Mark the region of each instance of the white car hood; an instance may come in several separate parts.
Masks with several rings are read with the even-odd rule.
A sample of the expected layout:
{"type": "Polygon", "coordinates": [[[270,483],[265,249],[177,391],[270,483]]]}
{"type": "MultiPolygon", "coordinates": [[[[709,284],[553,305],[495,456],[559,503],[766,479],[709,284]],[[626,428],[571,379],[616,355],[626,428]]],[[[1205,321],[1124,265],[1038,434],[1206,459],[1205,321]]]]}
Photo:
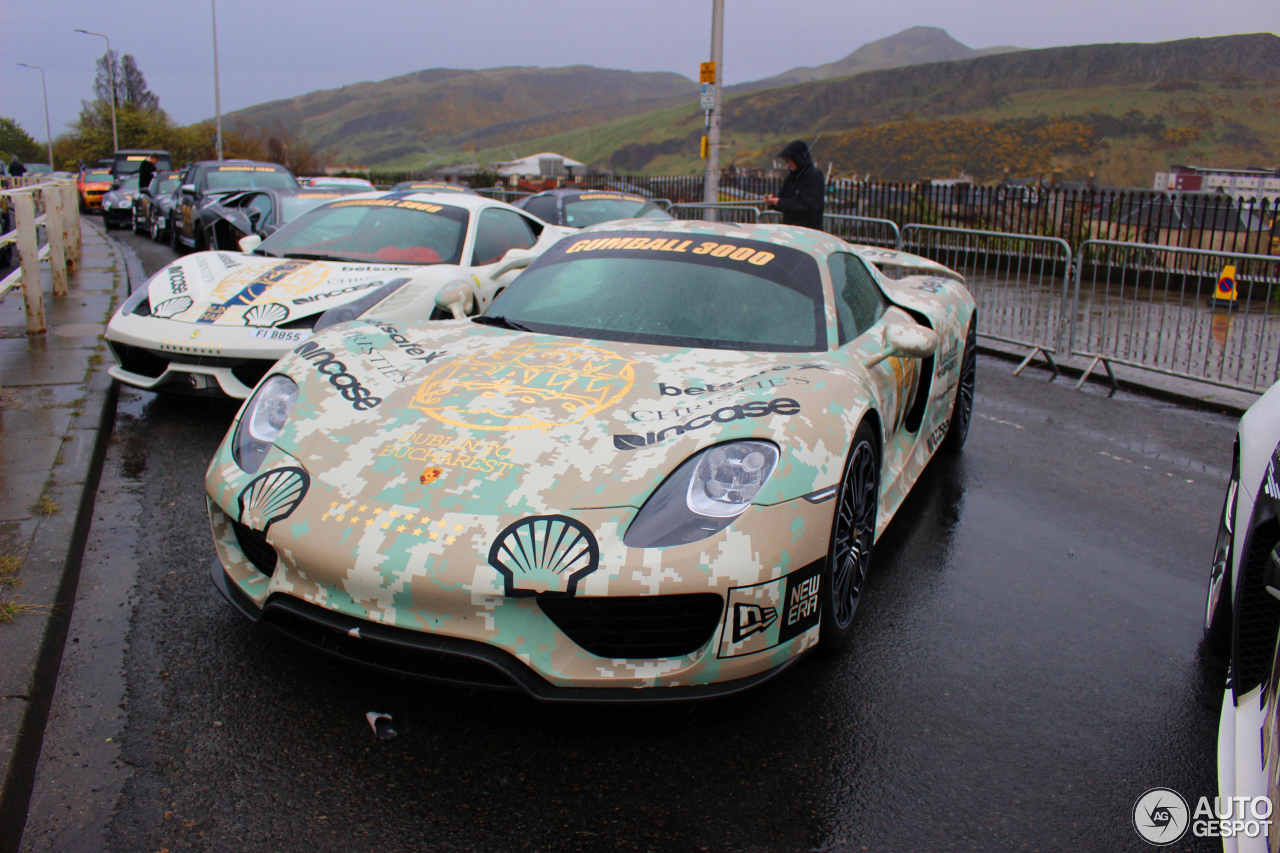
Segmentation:
{"type": "Polygon", "coordinates": [[[452,266],[432,267],[268,258],[230,252],[202,252],[185,257],[159,271],[147,284],[152,316],[187,323],[221,326],[251,326],[270,327],[346,303],[394,279],[418,276],[428,270],[447,277],[457,277],[458,269],[452,266]]]}

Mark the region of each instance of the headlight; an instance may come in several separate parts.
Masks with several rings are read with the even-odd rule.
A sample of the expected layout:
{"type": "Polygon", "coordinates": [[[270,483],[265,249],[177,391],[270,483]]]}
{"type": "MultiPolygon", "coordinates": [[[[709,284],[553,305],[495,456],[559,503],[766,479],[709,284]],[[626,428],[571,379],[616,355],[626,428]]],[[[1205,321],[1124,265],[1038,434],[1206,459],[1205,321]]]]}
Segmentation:
{"type": "Polygon", "coordinates": [[[746,510],[776,468],[779,456],[778,448],[770,442],[746,440],[725,443],[702,451],[684,462],[651,496],[624,535],[624,544],[637,548],[664,547],[697,541],[721,531],[746,510]]]}
{"type": "Polygon", "coordinates": [[[255,474],[267,452],[281,433],[297,401],[298,387],[292,380],[282,374],[274,374],[261,384],[245,408],[237,425],[233,441],[233,458],[246,473],[255,474]]]}
{"type": "Polygon", "coordinates": [[[318,332],[330,326],[358,318],[376,304],[389,296],[410,280],[406,278],[398,278],[392,280],[363,297],[335,307],[321,314],[314,325],[314,331],[318,332]]]}

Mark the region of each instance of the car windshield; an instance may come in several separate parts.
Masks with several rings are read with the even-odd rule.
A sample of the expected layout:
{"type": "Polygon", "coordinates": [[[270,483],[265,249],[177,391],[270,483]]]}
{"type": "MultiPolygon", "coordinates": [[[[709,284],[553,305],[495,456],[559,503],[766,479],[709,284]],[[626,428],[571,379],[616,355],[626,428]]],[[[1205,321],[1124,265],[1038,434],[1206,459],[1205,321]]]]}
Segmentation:
{"type": "Polygon", "coordinates": [[[822,351],[827,349],[821,279],[817,262],[806,252],[762,242],[691,234],[602,232],[557,242],[494,300],[481,322],[503,323],[540,332],[592,339],[650,343],[673,346],[758,351],[822,351]]]}
{"type": "Polygon", "coordinates": [[[108,170],[92,170],[84,172],[83,181],[87,183],[110,183],[112,180],[112,173],[108,170]]]}
{"type": "Polygon", "coordinates": [[[604,222],[630,218],[672,219],[672,216],[645,199],[621,194],[603,193],[587,193],[575,197],[571,196],[564,198],[564,224],[573,227],[585,227],[604,222]]]}
{"type": "Polygon", "coordinates": [[[343,197],[344,193],[334,192],[304,192],[294,195],[280,195],[280,222],[283,223],[292,221],[308,211],[339,198],[343,197]]]}
{"type": "Polygon", "coordinates": [[[207,187],[211,190],[272,187],[281,188],[293,188],[299,186],[292,174],[287,171],[263,166],[249,166],[221,166],[211,168],[207,174],[207,187]]]}
{"type": "Polygon", "coordinates": [[[136,173],[120,179],[118,190],[125,191],[136,191],[139,187],[140,176],[136,173]]]}
{"type": "Polygon", "coordinates": [[[158,185],[152,184],[156,187],[154,193],[171,193],[179,186],[180,180],[180,175],[159,180],[158,185]]]}
{"type": "Polygon", "coordinates": [[[341,200],[309,212],[274,234],[261,245],[259,251],[267,255],[403,264],[459,263],[468,221],[468,211],[460,208],[404,199],[375,198],[341,200]]]}

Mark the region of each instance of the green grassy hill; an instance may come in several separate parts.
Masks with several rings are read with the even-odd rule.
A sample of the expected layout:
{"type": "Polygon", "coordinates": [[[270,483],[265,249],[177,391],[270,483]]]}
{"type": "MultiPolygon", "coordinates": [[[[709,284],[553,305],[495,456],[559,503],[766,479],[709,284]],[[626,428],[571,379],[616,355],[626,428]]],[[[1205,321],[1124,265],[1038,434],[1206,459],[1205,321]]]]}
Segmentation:
{"type": "MultiPolygon", "coordinates": [[[[1009,52],[917,65],[920,56],[975,53],[936,28],[919,27],[863,47],[836,63],[794,71],[799,74],[855,73],[755,91],[747,84],[726,91],[722,165],[767,166],[780,146],[794,137],[811,141],[817,161],[842,176],[870,175],[887,180],[953,177],[963,170],[981,181],[1054,171],[1116,185],[1150,185],[1151,173],[1178,161],[1228,166],[1274,166],[1280,163],[1280,37],[1265,33],[1147,44],[1104,44],[1009,52]],[[907,66],[867,71],[874,63],[903,62],[907,66]]],[[[507,160],[539,151],[556,151],[599,168],[656,174],[695,174],[704,168],[697,154],[704,125],[693,82],[677,74],[628,72],[578,66],[558,69],[502,68],[485,71],[431,70],[375,83],[362,83],[241,110],[228,118],[267,128],[277,125],[293,131],[338,161],[359,162],[388,170],[507,160]]]]}
{"type": "Polygon", "coordinates": [[[585,127],[697,97],[698,85],[675,73],[644,73],[576,66],[549,69],[510,67],[479,71],[432,69],[377,82],[364,82],[246,108],[225,116],[230,125],[285,130],[298,135],[317,149],[329,151],[335,161],[374,164],[403,161],[419,166],[438,152],[438,144],[454,151],[502,143],[513,144],[545,133],[585,127]]]}
{"type": "MultiPolygon", "coordinates": [[[[1268,33],[1150,44],[1095,45],[1028,51],[862,74],[736,95],[725,101],[723,165],[764,166],[787,139],[806,138],[814,144],[815,158],[824,166],[831,161],[836,174],[898,180],[956,176],[962,169],[982,181],[1059,170],[1069,177],[1093,175],[1098,183],[1147,186],[1154,172],[1179,161],[1227,166],[1280,165],[1280,37],[1268,33]]],[[[602,168],[661,174],[692,174],[703,170],[697,155],[703,122],[696,105],[683,105],[530,141],[530,150],[555,150],[602,168]]],[[[492,148],[467,155],[482,163],[499,158],[492,148]]]]}
{"type": "Polygon", "coordinates": [[[749,91],[853,75],[875,70],[966,59],[1021,50],[1015,47],[997,47],[975,50],[954,39],[943,28],[916,26],[889,37],[862,45],[841,60],[814,67],[797,67],[775,76],[730,87],[730,91],[749,91]]]}

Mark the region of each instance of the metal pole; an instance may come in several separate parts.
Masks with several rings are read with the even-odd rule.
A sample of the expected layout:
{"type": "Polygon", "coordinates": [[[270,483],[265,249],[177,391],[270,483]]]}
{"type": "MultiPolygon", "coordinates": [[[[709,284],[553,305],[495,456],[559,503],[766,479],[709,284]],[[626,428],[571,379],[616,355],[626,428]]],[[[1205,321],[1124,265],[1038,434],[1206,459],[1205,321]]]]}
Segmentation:
{"type": "Polygon", "coordinates": [[[107,43],[107,55],[110,78],[111,92],[111,109],[113,140],[113,152],[119,149],[116,115],[116,88],[114,72],[114,58],[111,51],[109,39],[105,34],[77,28],[76,32],[102,37],[107,43]]]}
{"type": "MultiPolygon", "coordinates": [[[[708,154],[704,184],[704,203],[713,204],[718,201],[720,133],[722,105],[723,59],[723,38],[724,0],[713,0],[713,13],[711,47],[711,58],[715,68],[714,94],[714,105],[708,117],[708,154]]],[[[713,207],[705,211],[706,218],[715,222],[717,216],[713,207]]]]}
{"type": "Polygon", "coordinates": [[[215,136],[216,159],[223,160],[223,142],[220,105],[220,94],[216,26],[216,0],[211,0],[214,70],[216,127],[215,136]]]}
{"type": "Polygon", "coordinates": [[[17,65],[35,69],[40,71],[42,82],[42,90],[44,105],[46,124],[46,130],[47,148],[50,168],[54,169],[54,164],[51,143],[51,134],[49,116],[47,101],[47,91],[45,83],[45,75],[42,67],[24,63],[17,63],[17,65]]]}

